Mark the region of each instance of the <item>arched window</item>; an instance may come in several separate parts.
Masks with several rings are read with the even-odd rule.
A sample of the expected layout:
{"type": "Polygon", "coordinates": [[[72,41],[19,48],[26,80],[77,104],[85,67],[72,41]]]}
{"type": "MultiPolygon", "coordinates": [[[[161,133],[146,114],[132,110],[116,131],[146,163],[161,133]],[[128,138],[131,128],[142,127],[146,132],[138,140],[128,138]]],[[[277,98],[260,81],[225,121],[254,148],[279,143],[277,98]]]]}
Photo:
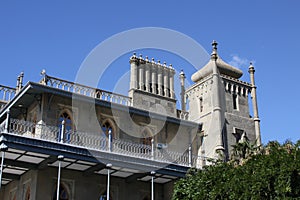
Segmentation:
{"type": "Polygon", "coordinates": [[[152,133],[149,128],[144,128],[142,132],[142,135],[141,140],[142,144],[151,146],[152,142],[151,141],[153,137],[152,138],[152,133]]]}
{"type": "Polygon", "coordinates": [[[103,124],[102,122],[102,126],[101,126],[103,134],[108,138],[109,136],[109,134],[111,131],[112,139],[117,139],[115,127],[112,121],[110,120],[105,120],[103,124]]]}
{"type": "Polygon", "coordinates": [[[26,190],[25,196],[25,200],[30,200],[30,187],[28,186],[26,190]]]}
{"type": "MultiPolygon", "coordinates": [[[[107,200],[107,191],[103,192],[100,196],[99,200],[107,200]]],[[[110,193],[109,199],[112,200],[113,200],[112,196],[110,193]]]]}
{"type": "Polygon", "coordinates": [[[74,125],[70,114],[66,111],[63,111],[59,116],[58,124],[60,131],[59,130],[58,141],[60,141],[62,136],[63,140],[63,141],[69,143],[71,138],[71,134],[74,130],[74,125]],[[65,122],[64,125],[64,131],[62,134],[62,124],[63,120],[65,122]]]}
{"type": "MultiPolygon", "coordinates": [[[[66,187],[62,184],[61,183],[59,190],[59,200],[69,200],[70,198],[69,192],[68,191],[66,187]]],[[[53,194],[53,198],[51,199],[56,200],[57,194],[57,190],[56,188],[53,194]]]]}

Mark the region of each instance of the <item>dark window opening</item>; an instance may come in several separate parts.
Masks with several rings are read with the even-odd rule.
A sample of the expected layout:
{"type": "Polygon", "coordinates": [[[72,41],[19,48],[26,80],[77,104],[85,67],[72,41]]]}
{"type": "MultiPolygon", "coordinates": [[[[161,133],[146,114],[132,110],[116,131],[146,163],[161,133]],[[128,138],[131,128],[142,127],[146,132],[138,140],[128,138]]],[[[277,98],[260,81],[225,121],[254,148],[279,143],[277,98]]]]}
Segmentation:
{"type": "Polygon", "coordinates": [[[237,94],[232,94],[233,100],[233,109],[237,110],[238,108],[238,98],[237,94]]]}

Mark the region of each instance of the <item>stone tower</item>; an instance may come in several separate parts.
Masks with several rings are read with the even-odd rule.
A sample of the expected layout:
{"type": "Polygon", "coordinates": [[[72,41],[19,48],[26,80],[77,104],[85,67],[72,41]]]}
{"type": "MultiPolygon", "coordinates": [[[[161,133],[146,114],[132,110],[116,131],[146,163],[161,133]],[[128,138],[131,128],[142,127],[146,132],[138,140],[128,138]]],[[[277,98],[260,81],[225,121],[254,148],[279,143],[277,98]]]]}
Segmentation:
{"type": "Polygon", "coordinates": [[[174,117],[177,115],[176,110],[176,103],[174,91],[174,77],[175,71],[172,65],[167,66],[166,63],[162,64],[158,60],[156,63],[152,57],[152,61],[148,60],[148,56],[144,59],[141,54],[138,58],[135,53],[130,59],[131,70],[130,73],[130,85],[129,96],[132,100],[132,106],[138,108],[154,112],[168,115],[174,117]]]}
{"type": "Polygon", "coordinates": [[[259,121],[257,108],[256,91],[256,87],[254,81],[254,69],[252,65],[249,67],[249,71],[251,78],[251,84],[240,80],[239,78],[243,75],[242,71],[228,64],[221,59],[217,52],[217,42],[213,41],[213,50],[209,62],[201,69],[192,75],[191,79],[196,83],[186,90],[186,94],[189,104],[189,120],[203,123],[203,132],[201,142],[201,147],[199,151],[199,155],[204,155],[208,157],[217,158],[221,153],[228,159],[233,145],[240,141],[246,136],[252,141],[258,140],[257,141],[260,145],[260,138],[259,121]],[[251,117],[249,111],[248,95],[252,92],[253,101],[254,117],[251,117]]]}

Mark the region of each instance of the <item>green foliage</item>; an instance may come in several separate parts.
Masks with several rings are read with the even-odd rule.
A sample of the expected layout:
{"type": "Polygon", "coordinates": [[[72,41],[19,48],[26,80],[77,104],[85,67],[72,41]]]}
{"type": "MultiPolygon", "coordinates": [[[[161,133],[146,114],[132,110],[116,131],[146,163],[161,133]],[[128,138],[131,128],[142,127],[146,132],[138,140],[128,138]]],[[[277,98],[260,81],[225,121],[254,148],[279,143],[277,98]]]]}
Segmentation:
{"type": "MultiPolygon", "coordinates": [[[[252,150],[247,149],[248,153],[247,155],[241,153],[240,158],[245,162],[236,162],[236,156],[232,156],[233,160],[229,162],[216,162],[214,165],[206,166],[203,170],[191,169],[186,176],[186,177],[177,181],[174,188],[173,200],[185,200],[218,199],[300,199],[300,140],[295,144],[289,141],[281,145],[277,142],[271,142],[264,147],[250,153],[252,150]]],[[[237,151],[235,155],[240,155],[237,151]]],[[[244,153],[245,153],[245,149],[242,148],[244,153]]]]}

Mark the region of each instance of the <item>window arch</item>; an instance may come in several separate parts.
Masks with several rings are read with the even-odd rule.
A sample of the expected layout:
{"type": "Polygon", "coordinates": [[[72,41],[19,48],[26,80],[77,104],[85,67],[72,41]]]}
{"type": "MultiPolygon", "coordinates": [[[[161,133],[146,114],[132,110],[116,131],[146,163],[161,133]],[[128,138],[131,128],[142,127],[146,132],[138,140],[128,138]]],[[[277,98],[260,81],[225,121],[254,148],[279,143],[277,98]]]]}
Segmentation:
{"type": "MultiPolygon", "coordinates": [[[[107,200],[107,192],[105,189],[104,193],[103,191],[101,195],[100,194],[99,200],[107,200]]],[[[110,195],[109,198],[111,200],[113,200],[111,193],[108,195],[110,195]]]]}
{"type": "Polygon", "coordinates": [[[102,132],[104,136],[108,138],[109,136],[109,132],[111,132],[112,138],[112,139],[116,139],[118,138],[117,135],[116,128],[114,122],[110,119],[106,119],[106,121],[105,119],[101,125],[102,132]]]}
{"type": "Polygon", "coordinates": [[[73,121],[73,120],[69,111],[67,110],[65,110],[61,112],[59,116],[58,123],[59,129],[58,140],[59,142],[61,138],[61,134],[64,134],[63,135],[63,141],[69,143],[71,139],[71,133],[75,131],[75,127],[73,121]],[[62,124],[63,120],[65,122],[64,125],[64,132],[62,133],[62,124]]]}
{"type": "Polygon", "coordinates": [[[152,130],[151,132],[150,128],[146,127],[142,130],[141,141],[142,144],[151,146],[152,144],[152,142],[151,142],[153,138],[152,135],[152,130]]]}
{"type": "MultiPolygon", "coordinates": [[[[68,200],[70,199],[70,195],[69,191],[65,185],[64,184],[60,184],[59,193],[59,200],[68,200]]],[[[57,194],[57,187],[54,191],[53,196],[53,198],[51,199],[56,200],[57,194]]]]}
{"type": "Polygon", "coordinates": [[[149,129],[151,128],[145,127],[142,132],[141,138],[141,142],[143,145],[147,145],[148,147],[143,148],[143,151],[141,152],[146,153],[150,153],[152,148],[151,149],[152,143],[152,139],[153,139],[151,130],[149,129]]]}
{"type": "Polygon", "coordinates": [[[25,196],[25,200],[30,200],[30,186],[28,186],[26,190],[25,196]]]}

